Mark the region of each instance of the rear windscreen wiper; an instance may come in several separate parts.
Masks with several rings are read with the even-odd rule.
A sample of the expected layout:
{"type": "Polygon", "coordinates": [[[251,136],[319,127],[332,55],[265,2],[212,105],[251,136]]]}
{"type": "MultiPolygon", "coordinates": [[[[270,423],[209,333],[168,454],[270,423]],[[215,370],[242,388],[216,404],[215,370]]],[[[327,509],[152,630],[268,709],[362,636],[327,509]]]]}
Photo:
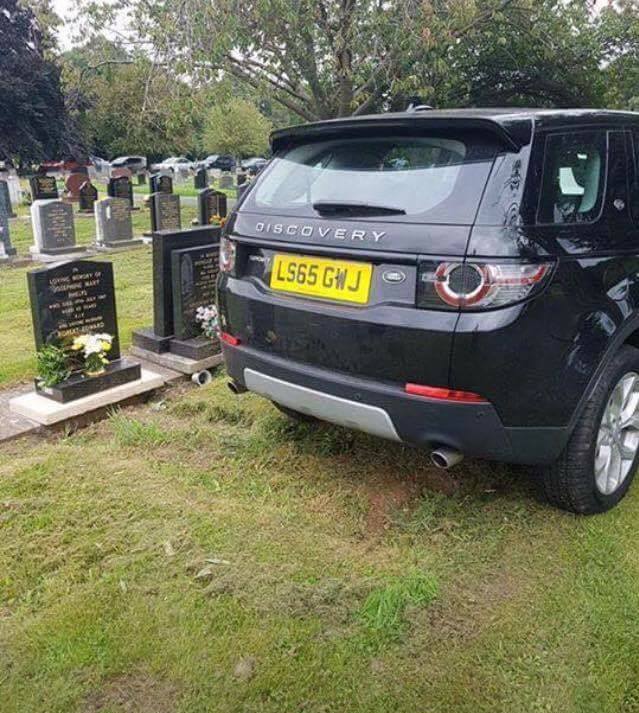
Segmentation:
{"type": "Polygon", "coordinates": [[[312,206],[319,214],[330,215],[364,216],[369,215],[403,215],[407,212],[401,208],[392,206],[386,206],[363,203],[344,201],[316,201],[312,206]]]}

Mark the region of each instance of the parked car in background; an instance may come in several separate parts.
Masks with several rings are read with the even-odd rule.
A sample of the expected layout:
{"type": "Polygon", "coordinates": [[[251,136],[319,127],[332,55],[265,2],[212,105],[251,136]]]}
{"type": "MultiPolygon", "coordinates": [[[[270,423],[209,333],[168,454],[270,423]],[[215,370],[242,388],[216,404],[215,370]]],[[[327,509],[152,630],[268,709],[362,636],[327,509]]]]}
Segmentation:
{"type": "Polygon", "coordinates": [[[233,171],[236,167],[236,161],[233,156],[227,155],[219,155],[216,160],[212,162],[210,168],[217,169],[225,171],[233,171]]]}
{"type": "Polygon", "coordinates": [[[193,170],[196,168],[195,163],[182,156],[170,157],[159,163],[152,165],[152,170],[157,171],[163,171],[176,172],[179,170],[193,170]]]}
{"type": "Polygon", "coordinates": [[[118,157],[111,162],[111,168],[128,168],[133,174],[140,172],[145,171],[147,167],[147,157],[131,155],[133,156],[124,156],[118,157]]]}
{"type": "Polygon", "coordinates": [[[267,163],[267,159],[260,157],[252,157],[242,161],[240,165],[243,170],[247,172],[251,175],[257,175],[267,163]]]}
{"type": "Polygon", "coordinates": [[[213,167],[213,163],[219,158],[219,154],[211,154],[206,157],[197,163],[198,168],[202,168],[209,169],[213,167]]]}
{"type": "Polygon", "coordinates": [[[92,165],[90,161],[78,161],[74,159],[66,159],[64,160],[56,160],[46,161],[40,164],[41,168],[48,172],[69,172],[76,171],[80,169],[86,169],[91,165],[92,165]]]}
{"type": "Polygon", "coordinates": [[[251,390],[273,401],[283,412],[302,420],[316,418],[429,449],[434,466],[449,468],[466,456],[539,466],[547,498],[557,506],[579,513],[606,512],[624,497],[639,466],[639,264],[636,257],[639,217],[639,113],[597,110],[470,110],[418,111],[344,119],[276,131],[271,137],[274,157],[225,226],[220,245],[218,304],[224,361],[235,393],[251,390]]]}

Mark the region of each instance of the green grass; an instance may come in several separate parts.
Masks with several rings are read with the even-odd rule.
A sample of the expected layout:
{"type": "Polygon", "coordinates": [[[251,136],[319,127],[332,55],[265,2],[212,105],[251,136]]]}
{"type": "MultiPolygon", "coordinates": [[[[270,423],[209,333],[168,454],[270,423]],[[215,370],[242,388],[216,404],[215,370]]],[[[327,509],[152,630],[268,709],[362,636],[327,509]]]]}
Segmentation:
{"type": "Polygon", "coordinates": [[[639,710],[639,557],[636,545],[639,491],[633,490],[617,510],[597,518],[578,518],[544,506],[527,471],[467,461],[449,476],[433,470],[421,452],[334,427],[291,424],[267,403],[253,396],[232,397],[221,374],[209,388],[173,390],[156,403],[115,413],[110,419],[62,438],[33,438],[0,446],[0,697],[2,713],[71,713],[136,711],[160,713],[341,711],[372,713],[403,711],[456,712],[630,713],[639,710]]]}
{"type": "MultiPolygon", "coordinates": [[[[26,272],[40,265],[29,264],[18,267],[0,265],[0,305],[2,309],[2,319],[0,323],[0,385],[6,385],[33,377],[35,369],[34,346],[27,286],[26,272]]],[[[93,259],[112,261],[114,266],[116,298],[121,343],[125,349],[130,344],[131,332],[135,329],[152,323],[152,282],[151,249],[147,246],[115,253],[100,255],[93,259]]],[[[28,206],[19,206],[16,211],[19,217],[11,221],[11,240],[20,257],[27,257],[33,238],[28,206]]],[[[95,225],[92,217],[80,217],[76,215],[75,222],[77,244],[89,246],[95,243],[95,225]]],[[[134,235],[140,235],[151,228],[148,210],[143,208],[132,213],[134,235]]],[[[196,206],[182,205],[182,225],[187,228],[196,214],[196,206]]]]}

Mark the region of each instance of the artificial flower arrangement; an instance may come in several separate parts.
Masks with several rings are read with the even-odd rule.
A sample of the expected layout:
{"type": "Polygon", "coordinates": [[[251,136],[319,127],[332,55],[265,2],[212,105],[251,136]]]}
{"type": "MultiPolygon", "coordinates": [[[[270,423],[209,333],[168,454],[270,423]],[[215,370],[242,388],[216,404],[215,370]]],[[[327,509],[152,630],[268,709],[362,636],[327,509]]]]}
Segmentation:
{"type": "Polygon", "coordinates": [[[87,376],[95,376],[104,372],[108,362],[107,353],[112,350],[113,336],[106,333],[86,334],[79,335],[72,340],[56,344],[48,344],[42,347],[36,354],[38,369],[38,382],[44,387],[52,387],[66,380],[74,373],[81,373],[87,376]]]}
{"type": "Polygon", "coordinates": [[[209,338],[212,339],[216,338],[218,334],[218,315],[217,308],[213,305],[197,307],[195,319],[199,323],[203,333],[209,338]]]}

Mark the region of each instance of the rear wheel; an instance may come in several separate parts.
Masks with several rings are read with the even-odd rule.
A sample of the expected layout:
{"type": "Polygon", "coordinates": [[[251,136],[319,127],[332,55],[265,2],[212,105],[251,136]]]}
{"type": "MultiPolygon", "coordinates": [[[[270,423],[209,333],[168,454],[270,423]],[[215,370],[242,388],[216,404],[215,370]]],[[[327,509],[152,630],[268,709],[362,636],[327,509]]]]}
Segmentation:
{"type": "Polygon", "coordinates": [[[584,514],[600,513],[612,508],[624,497],[634,477],[639,459],[639,349],[624,345],[605,368],[579,419],[571,437],[558,461],[546,470],[544,477],[545,492],[550,502],[563,509],[584,514]]]}

